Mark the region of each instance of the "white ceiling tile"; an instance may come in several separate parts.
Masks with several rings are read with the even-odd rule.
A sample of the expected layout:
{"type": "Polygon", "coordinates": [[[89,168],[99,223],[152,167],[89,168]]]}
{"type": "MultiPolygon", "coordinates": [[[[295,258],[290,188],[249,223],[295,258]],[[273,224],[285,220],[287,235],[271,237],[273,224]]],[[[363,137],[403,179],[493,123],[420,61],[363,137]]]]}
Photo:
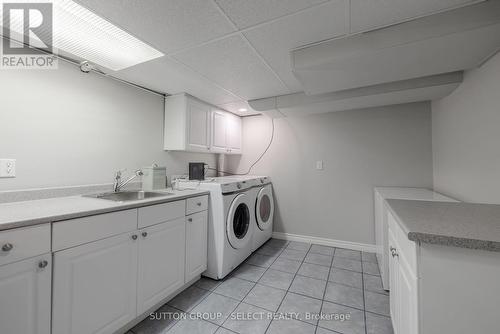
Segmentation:
{"type": "Polygon", "coordinates": [[[215,1],[229,17],[240,29],[274,19],[278,17],[296,12],[314,5],[328,1],[329,0],[215,0],[215,1]]]}
{"type": "Polygon", "coordinates": [[[476,0],[368,0],[351,0],[351,32],[365,31],[374,28],[388,25],[403,21],[411,18],[421,16],[448,9],[479,2],[476,0]]]}
{"type": "Polygon", "coordinates": [[[236,102],[229,103],[225,104],[221,104],[217,106],[220,107],[220,108],[238,115],[243,116],[248,116],[253,115],[260,114],[260,112],[253,110],[250,106],[246,101],[238,101],[236,102]]]}
{"type": "Polygon", "coordinates": [[[285,94],[289,91],[282,83],[262,61],[240,36],[233,36],[191,49],[175,55],[175,58],[226,89],[246,100],[261,97],[285,94]]]}
{"type": "Polygon", "coordinates": [[[232,32],[233,28],[213,2],[205,0],[150,0],[146,1],[100,0],[75,0],[77,2],[145,41],[166,53],[172,52],[183,48],[192,46],[232,32]]]}
{"type": "Polygon", "coordinates": [[[333,0],[327,3],[301,12],[262,26],[257,27],[244,33],[250,42],[287,85],[291,90],[295,92],[303,90],[300,84],[292,72],[290,53],[291,50],[305,45],[336,37],[346,33],[346,27],[345,10],[349,0],[333,0]]]}
{"type": "Polygon", "coordinates": [[[113,74],[117,77],[163,93],[174,94],[186,92],[198,98],[214,105],[223,104],[240,100],[239,98],[220,88],[183,65],[174,60],[164,57],[157,60],[155,60],[132,67],[113,74]]]}

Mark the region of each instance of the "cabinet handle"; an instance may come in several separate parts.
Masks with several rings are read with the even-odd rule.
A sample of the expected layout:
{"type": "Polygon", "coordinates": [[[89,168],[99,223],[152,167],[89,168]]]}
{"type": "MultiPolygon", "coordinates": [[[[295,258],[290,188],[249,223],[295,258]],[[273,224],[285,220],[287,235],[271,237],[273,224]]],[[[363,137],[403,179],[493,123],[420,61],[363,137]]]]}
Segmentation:
{"type": "Polygon", "coordinates": [[[200,202],[198,202],[197,205],[200,206],[203,204],[200,202]]]}
{"type": "Polygon", "coordinates": [[[188,222],[192,222],[194,220],[192,218],[188,218],[188,222]]]}
{"type": "Polygon", "coordinates": [[[43,260],[39,262],[38,265],[39,268],[42,269],[46,267],[47,267],[48,263],[48,261],[44,260],[43,260]]]}
{"type": "Polygon", "coordinates": [[[137,240],[138,236],[134,234],[134,235],[131,236],[132,240],[137,240]]]}
{"type": "Polygon", "coordinates": [[[148,233],[146,232],[142,232],[142,236],[145,237],[147,237],[148,233]]]}
{"type": "Polygon", "coordinates": [[[2,251],[7,252],[8,252],[12,250],[14,246],[10,243],[7,243],[2,246],[2,251]]]}
{"type": "Polygon", "coordinates": [[[396,250],[396,248],[392,247],[390,247],[391,253],[391,254],[393,258],[397,256],[398,258],[399,256],[399,255],[396,250]]]}

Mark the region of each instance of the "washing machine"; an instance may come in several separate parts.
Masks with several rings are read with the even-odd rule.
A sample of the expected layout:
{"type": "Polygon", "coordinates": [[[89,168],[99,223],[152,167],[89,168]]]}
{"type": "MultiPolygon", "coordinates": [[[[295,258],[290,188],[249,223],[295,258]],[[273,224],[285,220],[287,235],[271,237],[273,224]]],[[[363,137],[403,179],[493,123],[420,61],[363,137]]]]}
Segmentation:
{"type": "Polygon", "coordinates": [[[273,195],[272,182],[266,177],[262,177],[257,180],[258,186],[253,187],[254,197],[254,214],[255,218],[254,223],[254,229],[252,245],[252,251],[254,251],[264,244],[268,240],[272,237],[274,214],[275,207],[273,195]]]}
{"type": "Polygon", "coordinates": [[[181,181],[179,185],[180,189],[202,189],[210,191],[209,204],[208,247],[208,257],[207,270],[201,275],[216,279],[221,279],[225,277],[248,257],[252,252],[255,215],[254,213],[255,197],[254,191],[255,181],[249,178],[221,177],[216,177],[202,181],[181,181]]]}

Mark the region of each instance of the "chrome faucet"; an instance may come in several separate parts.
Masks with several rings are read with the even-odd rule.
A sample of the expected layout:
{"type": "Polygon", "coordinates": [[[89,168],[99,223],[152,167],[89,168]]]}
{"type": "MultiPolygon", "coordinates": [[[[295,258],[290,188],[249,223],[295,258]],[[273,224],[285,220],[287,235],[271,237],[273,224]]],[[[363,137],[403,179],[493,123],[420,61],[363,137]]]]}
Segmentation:
{"type": "Polygon", "coordinates": [[[124,181],[121,180],[123,170],[120,170],[115,173],[115,179],[113,187],[114,192],[118,192],[126,185],[136,178],[143,175],[143,174],[142,170],[138,169],[134,173],[131,177],[124,181]]]}

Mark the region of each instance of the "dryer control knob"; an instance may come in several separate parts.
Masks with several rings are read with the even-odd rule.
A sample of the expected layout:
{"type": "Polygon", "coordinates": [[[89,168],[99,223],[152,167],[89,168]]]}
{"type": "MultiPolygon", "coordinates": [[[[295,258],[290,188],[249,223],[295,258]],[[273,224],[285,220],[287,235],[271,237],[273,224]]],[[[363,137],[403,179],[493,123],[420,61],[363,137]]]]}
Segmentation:
{"type": "Polygon", "coordinates": [[[260,180],[261,184],[265,183],[264,182],[264,179],[262,177],[260,180]]]}
{"type": "Polygon", "coordinates": [[[236,183],[238,184],[236,185],[238,189],[242,189],[240,188],[242,187],[240,183],[236,183]]]}

